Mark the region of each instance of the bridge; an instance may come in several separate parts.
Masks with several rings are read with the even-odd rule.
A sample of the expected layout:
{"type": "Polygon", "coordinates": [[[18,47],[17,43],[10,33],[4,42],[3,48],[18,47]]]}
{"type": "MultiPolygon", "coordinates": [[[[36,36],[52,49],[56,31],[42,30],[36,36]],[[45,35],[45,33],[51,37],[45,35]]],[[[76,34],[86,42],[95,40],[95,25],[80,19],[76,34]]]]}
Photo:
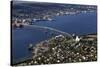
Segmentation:
{"type": "Polygon", "coordinates": [[[34,25],[25,25],[23,26],[31,27],[44,29],[53,31],[63,34],[63,35],[68,37],[72,39],[74,38],[70,35],[70,34],[60,30],[54,28],[42,26],[34,25]]]}

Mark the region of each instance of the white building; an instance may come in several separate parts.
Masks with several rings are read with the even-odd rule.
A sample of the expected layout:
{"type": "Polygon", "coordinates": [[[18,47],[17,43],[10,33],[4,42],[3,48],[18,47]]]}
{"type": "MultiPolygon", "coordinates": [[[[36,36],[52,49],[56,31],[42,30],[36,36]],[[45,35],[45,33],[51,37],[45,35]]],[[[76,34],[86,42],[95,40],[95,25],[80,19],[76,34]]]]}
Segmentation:
{"type": "Polygon", "coordinates": [[[80,41],[80,39],[77,35],[75,40],[76,42],[80,41]]]}

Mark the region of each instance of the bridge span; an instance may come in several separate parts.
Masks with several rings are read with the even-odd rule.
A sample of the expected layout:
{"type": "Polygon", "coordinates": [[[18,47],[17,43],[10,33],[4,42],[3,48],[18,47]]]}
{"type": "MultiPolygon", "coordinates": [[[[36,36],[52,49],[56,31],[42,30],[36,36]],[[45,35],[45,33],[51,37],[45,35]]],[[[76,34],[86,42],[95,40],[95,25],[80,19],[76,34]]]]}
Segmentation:
{"type": "Polygon", "coordinates": [[[24,26],[37,28],[40,28],[53,31],[63,34],[63,35],[71,38],[72,39],[74,38],[68,33],[54,28],[42,26],[34,25],[27,25],[25,24],[24,26]]]}

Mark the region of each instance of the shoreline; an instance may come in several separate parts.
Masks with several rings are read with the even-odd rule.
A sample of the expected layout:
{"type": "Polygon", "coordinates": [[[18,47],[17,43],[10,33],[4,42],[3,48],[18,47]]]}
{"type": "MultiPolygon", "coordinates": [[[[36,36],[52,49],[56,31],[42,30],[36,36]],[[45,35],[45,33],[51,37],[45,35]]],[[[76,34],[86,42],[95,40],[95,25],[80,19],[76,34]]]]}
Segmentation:
{"type": "MultiPolygon", "coordinates": [[[[23,61],[19,61],[19,62],[15,63],[13,65],[19,65],[25,63],[25,62],[28,63],[28,61],[32,61],[33,60],[32,57],[29,57],[29,59],[23,61]]],[[[38,43],[38,45],[35,46],[35,47],[38,47],[41,46],[40,49],[42,46],[41,45],[44,42],[43,40],[42,42],[38,43]],[[40,44],[41,43],[41,44],[40,44]],[[40,44],[40,45],[39,44],[40,44]]],[[[49,40],[45,40],[45,41],[50,41],[50,39],[49,40]]],[[[85,35],[85,36],[88,36],[88,35],[85,35]]],[[[93,33],[92,35],[94,35],[93,33]]],[[[97,44],[95,45],[96,46],[97,44]]],[[[90,35],[90,34],[89,34],[90,35]]],[[[51,39],[52,40],[52,39],[51,39]]],[[[36,48],[35,48],[36,49],[36,48]]],[[[37,64],[36,64],[37,65],[37,64]]],[[[22,65],[23,66],[23,65],[22,65]]]]}

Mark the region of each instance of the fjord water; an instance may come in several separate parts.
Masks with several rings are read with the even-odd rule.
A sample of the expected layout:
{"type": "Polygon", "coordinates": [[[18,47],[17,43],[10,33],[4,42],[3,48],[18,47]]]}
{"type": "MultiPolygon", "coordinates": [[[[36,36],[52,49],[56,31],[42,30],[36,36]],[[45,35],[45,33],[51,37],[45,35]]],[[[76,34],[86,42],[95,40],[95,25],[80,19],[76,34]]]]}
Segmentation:
{"type": "MultiPolygon", "coordinates": [[[[34,24],[36,25],[49,27],[57,29],[71,34],[75,33],[75,34],[79,35],[91,33],[96,33],[97,31],[97,16],[96,12],[91,12],[89,13],[82,13],[75,15],[59,16],[53,17],[54,21],[43,21],[35,22],[34,24]]],[[[46,34],[45,31],[46,30],[34,28],[29,27],[25,27],[21,29],[15,29],[13,30],[12,28],[12,51],[13,59],[19,59],[24,57],[27,56],[31,55],[32,54],[28,51],[28,47],[30,43],[33,43],[34,46],[35,44],[40,42],[41,41],[45,40],[53,36],[50,36],[50,34],[46,34]]]]}

